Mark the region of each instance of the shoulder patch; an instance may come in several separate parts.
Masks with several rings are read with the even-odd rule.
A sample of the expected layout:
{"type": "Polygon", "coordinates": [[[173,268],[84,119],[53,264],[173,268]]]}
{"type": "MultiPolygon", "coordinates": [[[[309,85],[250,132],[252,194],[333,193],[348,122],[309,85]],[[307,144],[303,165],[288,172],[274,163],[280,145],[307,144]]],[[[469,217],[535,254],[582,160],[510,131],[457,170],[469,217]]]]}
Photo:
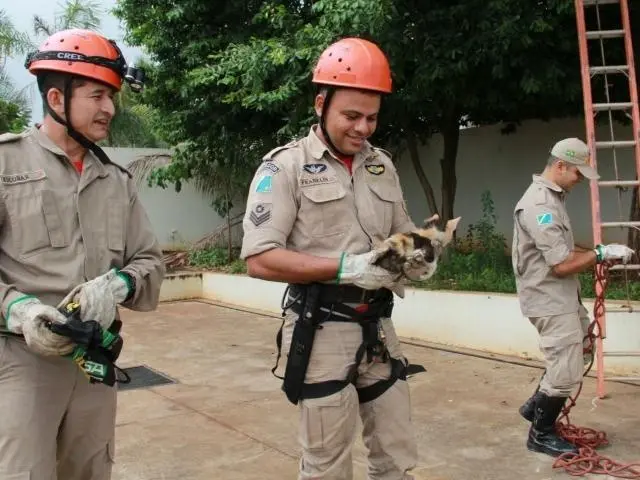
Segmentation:
{"type": "Polygon", "coordinates": [[[541,213],[536,216],[537,220],[537,224],[540,226],[549,225],[553,223],[553,216],[551,212],[543,212],[545,213],[541,213]]]}
{"type": "Polygon", "coordinates": [[[10,133],[5,133],[0,135],[0,144],[12,142],[16,141],[24,137],[23,136],[22,134],[11,133],[9,132],[10,133]]]}
{"type": "Polygon", "coordinates": [[[280,166],[279,168],[276,164],[269,160],[267,160],[262,163],[258,169],[257,173],[261,173],[264,172],[268,173],[269,172],[274,175],[280,171],[280,166]]]}
{"type": "Polygon", "coordinates": [[[255,188],[255,193],[268,193],[272,192],[272,175],[262,175],[255,188]]]}

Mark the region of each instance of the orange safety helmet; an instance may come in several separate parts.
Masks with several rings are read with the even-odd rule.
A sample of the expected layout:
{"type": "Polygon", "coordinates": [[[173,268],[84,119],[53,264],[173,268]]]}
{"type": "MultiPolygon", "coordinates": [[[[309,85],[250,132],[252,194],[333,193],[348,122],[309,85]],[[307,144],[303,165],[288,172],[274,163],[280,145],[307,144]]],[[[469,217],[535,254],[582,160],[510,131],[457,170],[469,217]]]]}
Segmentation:
{"type": "Polygon", "coordinates": [[[127,65],[121,51],[114,41],[110,40],[91,30],[79,29],[69,29],[55,33],[45,40],[37,51],[28,55],[25,66],[34,75],[47,71],[52,71],[84,77],[104,83],[120,91],[124,78],[129,82],[133,90],[138,91],[142,89],[144,74],[142,70],[127,65]]]}
{"type": "Polygon", "coordinates": [[[348,87],[376,91],[384,93],[392,93],[392,81],[390,67],[386,56],[378,46],[371,42],[363,39],[350,37],[342,39],[330,45],[321,55],[315,67],[312,82],[317,84],[348,87]]]}

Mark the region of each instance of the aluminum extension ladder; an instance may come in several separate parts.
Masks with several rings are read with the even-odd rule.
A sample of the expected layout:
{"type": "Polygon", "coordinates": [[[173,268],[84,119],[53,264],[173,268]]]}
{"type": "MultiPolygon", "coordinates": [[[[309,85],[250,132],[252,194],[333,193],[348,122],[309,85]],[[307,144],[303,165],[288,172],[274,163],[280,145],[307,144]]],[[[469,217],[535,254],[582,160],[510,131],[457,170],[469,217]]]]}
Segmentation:
{"type": "MultiPolygon", "coordinates": [[[[579,47],[587,142],[592,155],[592,166],[597,168],[597,151],[609,151],[613,158],[615,173],[615,180],[603,178],[602,172],[600,181],[590,181],[593,235],[594,244],[602,243],[602,233],[604,229],[619,228],[627,229],[640,227],[640,221],[618,221],[602,221],[600,209],[600,187],[612,187],[618,189],[618,199],[622,189],[637,188],[640,184],[640,119],[632,43],[628,0],[575,0],[575,6],[579,47]],[[618,178],[617,153],[624,150],[634,152],[636,180],[618,178]],[[609,78],[625,75],[628,79],[629,97],[624,101],[611,101],[609,89],[609,78]],[[613,112],[623,112],[632,122],[632,131],[625,139],[615,140],[613,112]],[[609,139],[596,139],[595,115],[602,112],[608,114],[609,139]],[[617,47],[619,51],[623,43],[627,64],[619,65],[607,65],[605,52],[617,47]],[[618,10],[621,29],[603,29],[601,20],[603,13],[614,14],[613,8],[618,10]],[[602,103],[594,103],[592,93],[592,79],[604,79],[604,96],[602,103]],[[588,51],[588,40],[599,41],[599,62],[590,62],[588,51]],[[598,27],[586,31],[585,14],[594,15],[598,27]]],[[[605,395],[605,380],[640,380],[633,377],[604,377],[604,357],[616,356],[621,357],[640,356],[640,351],[605,351],[603,341],[606,336],[606,321],[604,308],[594,314],[600,331],[596,343],[597,395],[602,399],[605,395]]],[[[626,276],[640,270],[639,264],[615,265],[610,270],[627,269],[626,276]]],[[[596,282],[596,298],[604,302],[602,285],[596,282]]],[[[607,308],[608,312],[629,312],[630,308],[607,308]]],[[[595,266],[602,274],[602,266],[595,266]]],[[[620,214],[622,209],[620,201],[620,214]]]]}

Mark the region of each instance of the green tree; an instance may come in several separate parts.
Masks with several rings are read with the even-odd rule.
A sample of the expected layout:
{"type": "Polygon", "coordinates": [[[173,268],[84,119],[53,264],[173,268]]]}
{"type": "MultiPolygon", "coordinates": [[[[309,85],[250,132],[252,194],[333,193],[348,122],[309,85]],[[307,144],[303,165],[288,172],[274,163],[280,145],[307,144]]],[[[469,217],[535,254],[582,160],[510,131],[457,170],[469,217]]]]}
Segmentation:
{"type": "Polygon", "coordinates": [[[147,48],[156,67],[148,98],[163,118],[163,134],[174,144],[185,142],[185,148],[173,164],[157,172],[156,181],[178,183],[193,176],[206,182],[214,171],[238,181],[238,196],[245,194],[248,178],[266,149],[305,132],[313,118],[311,70],[319,53],[332,41],[347,34],[365,37],[378,42],[390,58],[394,79],[394,93],[386,98],[374,142],[385,144],[398,153],[407,150],[430,207],[445,220],[453,216],[457,179],[455,166],[461,125],[507,122],[581,114],[582,104],[575,15],[572,0],[551,0],[528,2],[513,0],[408,0],[224,1],[213,4],[191,0],[164,2],[145,0],[122,0],[115,12],[125,21],[130,42],[147,48]],[[436,133],[443,136],[441,202],[436,200],[432,186],[433,175],[425,175],[418,147],[436,133]]]}
{"type": "Polygon", "coordinates": [[[31,114],[24,92],[18,91],[5,70],[6,59],[11,56],[26,53],[32,46],[29,36],[25,33],[18,31],[6,14],[4,10],[0,9],[0,134],[7,132],[19,132],[27,125],[31,114]]]}

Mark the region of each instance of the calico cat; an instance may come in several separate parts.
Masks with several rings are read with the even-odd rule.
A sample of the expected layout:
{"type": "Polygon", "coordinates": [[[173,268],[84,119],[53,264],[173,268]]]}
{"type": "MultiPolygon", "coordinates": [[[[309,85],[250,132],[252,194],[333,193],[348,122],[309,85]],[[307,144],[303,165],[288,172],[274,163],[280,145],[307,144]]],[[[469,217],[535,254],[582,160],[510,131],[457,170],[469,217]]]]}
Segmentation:
{"type": "Polygon", "coordinates": [[[444,231],[438,229],[437,222],[440,217],[436,214],[424,221],[423,227],[406,233],[396,233],[375,248],[382,253],[376,260],[374,264],[390,271],[406,277],[411,280],[425,280],[429,278],[435,273],[438,260],[443,250],[451,241],[455,230],[461,218],[459,217],[447,221],[444,231]]]}

